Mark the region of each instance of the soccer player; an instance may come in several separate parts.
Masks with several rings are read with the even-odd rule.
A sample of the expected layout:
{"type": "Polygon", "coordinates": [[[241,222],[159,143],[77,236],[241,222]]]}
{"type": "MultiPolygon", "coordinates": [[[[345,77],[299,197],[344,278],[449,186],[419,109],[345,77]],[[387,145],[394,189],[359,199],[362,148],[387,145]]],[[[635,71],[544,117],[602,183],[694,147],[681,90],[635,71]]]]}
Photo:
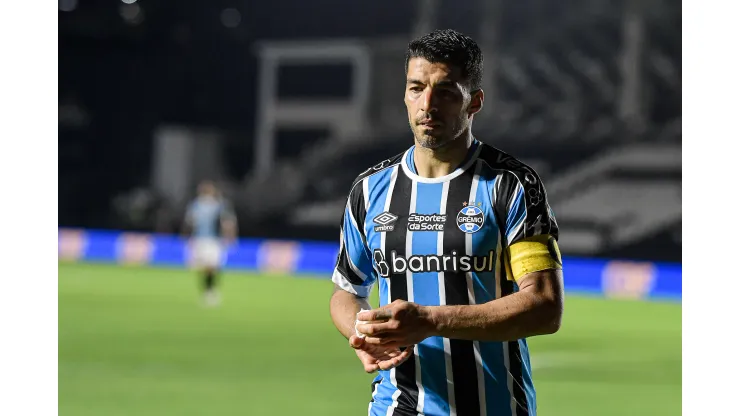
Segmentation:
{"type": "Polygon", "coordinates": [[[558,228],[539,176],[528,166],[509,155],[476,139],[471,132],[472,121],[483,105],[481,50],[471,38],[451,30],[440,30],[411,41],[406,52],[406,77],[405,100],[415,145],[402,154],[379,163],[359,175],[350,189],[341,227],[339,257],[332,277],[335,287],[330,306],[333,321],[355,351],[367,372],[379,371],[372,384],[369,415],[535,415],[537,410],[526,337],[555,333],[560,327],[563,308],[562,264],[557,243],[558,228]],[[380,308],[371,310],[367,299],[375,282],[379,286],[380,308]]]}
{"type": "Polygon", "coordinates": [[[202,181],[198,187],[198,195],[188,206],[185,217],[184,233],[192,235],[190,247],[195,267],[199,270],[202,276],[204,303],[208,306],[215,306],[219,304],[220,297],[216,288],[218,275],[222,266],[224,249],[233,242],[237,235],[237,226],[235,214],[228,203],[220,197],[217,189],[211,181],[202,181]]]}

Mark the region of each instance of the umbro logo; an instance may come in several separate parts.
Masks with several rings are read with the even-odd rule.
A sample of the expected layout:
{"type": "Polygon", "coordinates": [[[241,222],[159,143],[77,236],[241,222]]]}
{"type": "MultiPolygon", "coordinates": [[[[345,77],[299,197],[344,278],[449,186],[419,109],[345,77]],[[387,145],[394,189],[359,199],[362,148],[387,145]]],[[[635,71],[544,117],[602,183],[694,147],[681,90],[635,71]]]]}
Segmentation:
{"type": "Polygon", "coordinates": [[[394,230],[394,223],[398,220],[398,216],[386,211],[380,214],[373,219],[373,223],[379,224],[374,227],[374,232],[389,232],[394,230]]]}

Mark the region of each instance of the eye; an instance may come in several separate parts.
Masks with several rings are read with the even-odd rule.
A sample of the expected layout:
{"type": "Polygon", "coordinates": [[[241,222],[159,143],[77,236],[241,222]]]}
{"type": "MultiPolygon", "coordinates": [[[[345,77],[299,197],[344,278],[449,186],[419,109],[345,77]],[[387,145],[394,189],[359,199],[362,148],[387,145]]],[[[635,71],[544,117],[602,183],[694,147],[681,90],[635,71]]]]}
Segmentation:
{"type": "Polygon", "coordinates": [[[412,86],[414,87],[410,87],[410,91],[416,92],[420,92],[424,89],[418,86],[412,86]]]}

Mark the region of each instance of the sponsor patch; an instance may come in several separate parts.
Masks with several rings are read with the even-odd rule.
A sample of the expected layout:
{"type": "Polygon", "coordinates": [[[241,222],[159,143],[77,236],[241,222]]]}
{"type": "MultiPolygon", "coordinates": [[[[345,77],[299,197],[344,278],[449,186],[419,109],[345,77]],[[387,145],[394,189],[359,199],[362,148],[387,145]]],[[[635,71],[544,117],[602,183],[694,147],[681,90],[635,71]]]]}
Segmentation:
{"type": "Polygon", "coordinates": [[[398,216],[386,211],[373,218],[373,223],[377,224],[374,228],[375,232],[388,232],[393,231],[395,227],[395,223],[398,219],[398,216]]]}
{"type": "Polygon", "coordinates": [[[421,214],[413,213],[409,215],[407,226],[407,231],[444,231],[445,223],[447,219],[447,215],[435,214],[421,214]]]}

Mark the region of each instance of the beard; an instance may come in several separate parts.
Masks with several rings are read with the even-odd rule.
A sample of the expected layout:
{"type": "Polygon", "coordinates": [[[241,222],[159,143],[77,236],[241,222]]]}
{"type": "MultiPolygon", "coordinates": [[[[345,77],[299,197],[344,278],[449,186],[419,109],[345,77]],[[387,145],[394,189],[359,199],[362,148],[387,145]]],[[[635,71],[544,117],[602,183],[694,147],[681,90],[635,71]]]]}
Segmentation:
{"type": "Polygon", "coordinates": [[[454,140],[454,136],[446,134],[442,136],[438,137],[433,136],[425,133],[421,133],[416,135],[416,140],[419,146],[429,149],[434,150],[443,147],[449,143],[454,140]]]}
{"type": "Polygon", "coordinates": [[[464,131],[466,118],[463,116],[456,120],[452,129],[446,129],[447,124],[439,131],[429,131],[421,129],[414,130],[414,127],[421,127],[417,125],[412,125],[412,128],[417,144],[423,148],[434,150],[439,149],[455,141],[461,134],[464,131]]]}

